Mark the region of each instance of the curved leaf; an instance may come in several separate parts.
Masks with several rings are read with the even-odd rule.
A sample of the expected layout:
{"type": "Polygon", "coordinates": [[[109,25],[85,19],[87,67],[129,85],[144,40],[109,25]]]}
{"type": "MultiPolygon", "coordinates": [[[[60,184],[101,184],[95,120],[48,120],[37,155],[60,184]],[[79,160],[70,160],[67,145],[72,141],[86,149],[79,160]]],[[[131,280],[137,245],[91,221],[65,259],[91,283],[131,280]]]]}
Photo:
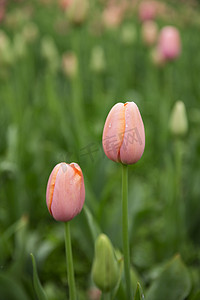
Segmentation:
{"type": "Polygon", "coordinates": [[[172,260],[167,263],[160,275],[153,283],[148,291],[146,296],[147,300],[160,300],[162,297],[162,300],[182,300],[186,298],[186,297],[189,293],[191,286],[191,282],[188,270],[182,261],[180,255],[176,255],[172,260]]]}
{"type": "Polygon", "coordinates": [[[47,300],[47,298],[42,286],[39,279],[36,265],[35,259],[33,254],[30,254],[32,259],[33,271],[33,282],[35,291],[39,300],[47,300]]]}
{"type": "Polygon", "coordinates": [[[142,289],[139,282],[137,284],[136,292],[135,293],[134,300],[144,300],[145,299],[143,294],[142,289]]]}

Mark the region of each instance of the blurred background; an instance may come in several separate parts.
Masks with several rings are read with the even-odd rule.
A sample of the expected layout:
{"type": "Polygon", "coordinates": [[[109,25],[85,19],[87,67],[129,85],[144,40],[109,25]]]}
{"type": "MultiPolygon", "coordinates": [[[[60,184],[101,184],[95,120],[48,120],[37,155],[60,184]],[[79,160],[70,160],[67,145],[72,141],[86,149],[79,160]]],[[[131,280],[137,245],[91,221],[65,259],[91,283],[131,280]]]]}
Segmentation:
{"type": "MultiPolygon", "coordinates": [[[[94,243],[91,226],[107,234],[116,248],[122,251],[121,236],[121,166],[111,161],[103,154],[101,138],[105,119],[112,106],[118,102],[134,101],[139,107],[145,127],[146,145],[143,156],[137,164],[129,167],[129,219],[131,258],[135,281],[139,280],[145,292],[150,287],[163,265],[179,252],[190,279],[190,288],[187,293],[187,299],[193,299],[200,289],[200,127],[200,1],[182,1],[86,0],[0,0],[0,211],[0,300],[17,299],[23,300],[36,299],[32,284],[32,269],[30,253],[35,253],[39,275],[49,300],[66,299],[68,291],[65,261],[63,225],[53,220],[46,206],[45,194],[48,177],[54,166],[61,161],[79,163],[85,177],[87,214],[83,211],[71,223],[75,273],[80,299],[99,299],[90,277],[94,248],[94,243]]],[[[122,290],[117,299],[124,299],[122,290]]]]}

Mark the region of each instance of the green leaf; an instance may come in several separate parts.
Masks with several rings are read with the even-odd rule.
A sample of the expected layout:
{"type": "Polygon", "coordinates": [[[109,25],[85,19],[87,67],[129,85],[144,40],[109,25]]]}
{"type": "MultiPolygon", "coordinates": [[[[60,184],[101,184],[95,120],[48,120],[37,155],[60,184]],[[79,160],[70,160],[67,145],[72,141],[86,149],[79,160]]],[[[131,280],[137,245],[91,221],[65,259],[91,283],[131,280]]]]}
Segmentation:
{"type": "MultiPolygon", "coordinates": [[[[111,299],[113,300],[115,299],[121,283],[122,274],[124,269],[124,265],[123,258],[121,258],[118,260],[119,270],[119,276],[118,281],[111,295],[111,299]]],[[[115,252],[116,254],[116,251],[115,252]]],[[[117,258],[117,255],[116,256],[117,258]]]]}
{"type": "Polygon", "coordinates": [[[32,259],[33,271],[33,282],[35,291],[39,300],[47,300],[47,298],[42,286],[39,279],[36,265],[35,259],[33,255],[34,254],[30,254],[32,259]]]}
{"type": "Polygon", "coordinates": [[[145,299],[143,294],[142,289],[139,282],[137,284],[136,292],[135,293],[134,300],[142,300],[143,299],[144,300],[145,299]]]}
{"type": "Polygon", "coordinates": [[[161,272],[159,277],[157,277],[150,287],[146,295],[147,300],[160,300],[162,297],[162,300],[182,300],[186,298],[186,297],[189,293],[191,286],[191,282],[188,270],[182,261],[180,255],[176,255],[173,259],[169,261],[163,269],[163,271],[161,272]]]}
{"type": "Polygon", "coordinates": [[[98,225],[94,219],[92,214],[89,209],[85,204],[83,208],[83,209],[85,216],[87,220],[88,226],[90,230],[90,231],[94,244],[101,231],[98,225]]]}

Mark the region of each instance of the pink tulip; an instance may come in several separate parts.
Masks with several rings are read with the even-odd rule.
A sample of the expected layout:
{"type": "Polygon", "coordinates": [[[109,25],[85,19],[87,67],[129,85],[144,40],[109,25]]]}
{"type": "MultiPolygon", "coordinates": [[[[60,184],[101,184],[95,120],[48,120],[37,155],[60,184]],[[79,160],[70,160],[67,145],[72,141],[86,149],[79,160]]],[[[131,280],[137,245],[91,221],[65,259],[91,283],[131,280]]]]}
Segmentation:
{"type": "Polygon", "coordinates": [[[103,138],[102,142],[104,151],[107,157],[112,160],[118,162],[125,164],[133,164],[137,162],[141,157],[143,153],[145,145],[145,134],[143,122],[137,105],[133,102],[128,102],[124,104],[122,103],[117,103],[111,110],[108,115],[106,120],[103,132],[103,138]]]}
{"type": "Polygon", "coordinates": [[[78,214],[79,214],[83,206],[85,198],[85,193],[84,180],[83,175],[81,169],[78,164],[75,163],[67,164],[63,162],[56,165],[50,175],[47,186],[46,195],[46,201],[48,209],[50,213],[57,221],[61,221],[66,222],[74,218],[78,214]]]}
{"type": "Polygon", "coordinates": [[[154,19],[156,15],[157,9],[157,3],[156,1],[152,1],[148,0],[150,1],[142,1],[139,6],[139,17],[142,22],[145,21],[154,19]]]}
{"type": "Polygon", "coordinates": [[[172,26],[165,26],[161,31],[159,37],[158,46],[158,50],[161,54],[166,60],[171,60],[176,58],[180,55],[181,51],[181,44],[180,35],[178,29],[172,26]]]}
{"type": "Polygon", "coordinates": [[[120,5],[111,5],[106,8],[103,12],[102,16],[103,20],[103,24],[108,28],[117,28],[120,24],[122,22],[125,10],[125,6],[122,4],[120,5]]]}

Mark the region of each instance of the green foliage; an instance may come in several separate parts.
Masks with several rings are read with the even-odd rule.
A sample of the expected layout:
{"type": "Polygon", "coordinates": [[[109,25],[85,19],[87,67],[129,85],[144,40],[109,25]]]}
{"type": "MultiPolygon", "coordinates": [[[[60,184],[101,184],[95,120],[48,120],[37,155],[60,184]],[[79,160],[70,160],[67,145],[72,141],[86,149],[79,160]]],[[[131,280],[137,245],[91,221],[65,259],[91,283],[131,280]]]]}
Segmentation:
{"type": "Polygon", "coordinates": [[[148,291],[145,297],[149,300],[156,300],[160,299],[161,295],[163,300],[171,299],[172,300],[184,300],[188,295],[190,291],[191,287],[191,282],[190,275],[186,267],[182,261],[179,254],[166,264],[162,271],[152,284],[148,291]]]}
{"type": "Polygon", "coordinates": [[[145,300],[141,287],[139,283],[137,283],[137,286],[134,297],[134,300],[145,300]]]}

